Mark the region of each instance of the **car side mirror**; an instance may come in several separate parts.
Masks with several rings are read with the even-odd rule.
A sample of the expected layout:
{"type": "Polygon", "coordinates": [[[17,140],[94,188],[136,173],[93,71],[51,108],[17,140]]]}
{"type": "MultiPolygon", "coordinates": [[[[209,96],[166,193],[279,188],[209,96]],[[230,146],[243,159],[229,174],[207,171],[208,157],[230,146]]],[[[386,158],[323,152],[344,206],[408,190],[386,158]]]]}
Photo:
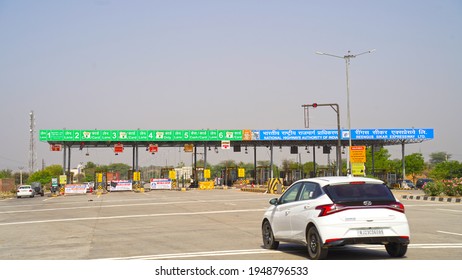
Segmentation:
{"type": "Polygon", "coordinates": [[[277,205],[279,201],[278,202],[278,198],[274,198],[270,200],[269,203],[269,204],[273,205],[277,205]]]}

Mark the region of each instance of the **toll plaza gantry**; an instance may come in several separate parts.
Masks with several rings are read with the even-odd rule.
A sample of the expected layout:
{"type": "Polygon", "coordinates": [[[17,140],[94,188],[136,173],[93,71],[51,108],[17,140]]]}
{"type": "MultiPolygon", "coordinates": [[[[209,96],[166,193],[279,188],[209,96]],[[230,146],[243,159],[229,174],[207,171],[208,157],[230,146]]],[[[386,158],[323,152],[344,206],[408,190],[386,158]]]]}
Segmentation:
{"type": "MultiPolygon", "coordinates": [[[[276,130],[253,130],[249,129],[237,130],[108,130],[64,130],[39,130],[39,141],[50,143],[50,150],[63,150],[63,169],[70,172],[71,158],[71,149],[76,148],[81,150],[85,148],[111,148],[116,153],[121,152],[126,148],[132,148],[133,170],[139,172],[138,157],[140,148],[152,153],[163,147],[184,147],[185,151],[194,153],[194,163],[196,163],[197,153],[197,148],[203,148],[204,160],[206,166],[208,147],[227,149],[232,149],[237,152],[244,148],[247,152],[248,148],[254,148],[254,170],[257,170],[257,148],[265,148],[270,150],[270,178],[273,178],[273,147],[290,147],[291,154],[298,154],[298,147],[312,148],[313,162],[316,162],[316,152],[315,147],[323,147],[325,152],[335,146],[339,155],[340,149],[349,145],[350,130],[340,129],[340,144],[338,140],[338,129],[298,129],[276,130]]],[[[420,143],[434,138],[434,128],[397,128],[391,129],[374,128],[370,129],[351,129],[351,140],[354,146],[381,147],[395,145],[402,145],[403,174],[405,174],[404,157],[406,144],[420,143]]],[[[372,164],[374,165],[374,149],[372,149],[372,164]]],[[[341,160],[341,156],[336,158],[341,160]]],[[[341,172],[337,171],[338,176],[341,172]]]]}

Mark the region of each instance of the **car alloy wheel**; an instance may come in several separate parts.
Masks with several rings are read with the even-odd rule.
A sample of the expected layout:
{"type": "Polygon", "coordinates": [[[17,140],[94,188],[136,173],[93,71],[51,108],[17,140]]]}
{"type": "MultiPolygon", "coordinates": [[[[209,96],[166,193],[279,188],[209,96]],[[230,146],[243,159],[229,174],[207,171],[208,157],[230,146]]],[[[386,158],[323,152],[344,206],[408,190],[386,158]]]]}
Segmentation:
{"type": "Polygon", "coordinates": [[[309,228],[307,235],[307,246],[308,254],[310,259],[315,260],[323,259],[327,256],[328,250],[327,248],[323,248],[322,240],[316,228],[316,227],[313,226],[309,228]]]}
{"type": "Polygon", "coordinates": [[[262,227],[262,231],[263,243],[264,248],[269,249],[277,249],[279,245],[279,242],[274,240],[274,237],[272,229],[270,224],[267,220],[263,223],[262,227]]]}

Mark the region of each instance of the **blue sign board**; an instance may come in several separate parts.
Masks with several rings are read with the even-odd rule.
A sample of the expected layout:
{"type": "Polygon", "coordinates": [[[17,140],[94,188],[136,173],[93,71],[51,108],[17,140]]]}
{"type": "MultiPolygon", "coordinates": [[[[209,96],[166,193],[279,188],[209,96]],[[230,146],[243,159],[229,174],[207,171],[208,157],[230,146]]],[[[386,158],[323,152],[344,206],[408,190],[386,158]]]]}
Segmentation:
{"type": "MultiPolygon", "coordinates": [[[[430,140],[434,138],[434,130],[427,128],[400,128],[396,129],[352,129],[351,132],[352,140],[430,140]]],[[[252,140],[338,140],[338,131],[335,129],[310,129],[306,130],[252,130],[252,140]]],[[[341,129],[341,140],[349,140],[349,130],[341,129]]]]}

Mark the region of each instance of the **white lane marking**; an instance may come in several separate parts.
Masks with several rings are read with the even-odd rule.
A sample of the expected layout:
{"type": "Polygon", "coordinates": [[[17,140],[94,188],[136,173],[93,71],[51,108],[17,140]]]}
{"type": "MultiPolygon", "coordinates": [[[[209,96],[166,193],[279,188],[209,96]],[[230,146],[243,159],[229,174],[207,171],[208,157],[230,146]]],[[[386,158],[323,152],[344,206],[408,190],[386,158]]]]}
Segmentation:
{"type": "Polygon", "coordinates": [[[457,233],[442,231],[438,231],[436,232],[446,234],[453,235],[462,236],[462,234],[461,233],[457,233]]]}
{"type": "MultiPolygon", "coordinates": [[[[234,250],[220,251],[198,252],[183,253],[161,254],[155,255],[133,256],[114,258],[108,258],[105,260],[123,260],[140,259],[149,260],[172,259],[202,257],[218,256],[237,255],[262,254],[278,254],[294,252],[299,252],[297,251],[282,251],[278,250],[258,249],[249,249],[245,250],[234,250]]],[[[441,244],[410,244],[408,248],[417,249],[439,249],[443,248],[456,249],[462,248],[462,243],[443,243],[441,244]]],[[[385,250],[385,247],[382,245],[358,245],[349,247],[349,248],[376,249],[381,249],[385,250]]]]}
{"type": "Polygon", "coordinates": [[[196,257],[218,256],[237,255],[259,254],[280,253],[284,253],[284,251],[280,251],[263,249],[251,249],[247,250],[239,250],[217,251],[201,252],[183,253],[163,254],[155,255],[133,256],[129,257],[113,258],[107,258],[110,260],[120,260],[141,259],[153,260],[166,259],[189,258],[196,257]]]}
{"type": "Polygon", "coordinates": [[[435,210],[441,211],[454,212],[458,213],[462,213],[462,210],[458,210],[448,209],[437,209],[435,210]]]}
{"type": "MultiPolygon", "coordinates": [[[[105,208],[126,207],[139,206],[158,205],[189,204],[217,202],[224,202],[233,201],[237,202],[254,201],[261,201],[258,199],[244,199],[240,200],[236,199],[234,200],[215,200],[211,201],[207,200],[185,201],[160,202],[144,203],[125,204],[105,205],[80,206],[78,207],[54,208],[44,209],[34,209],[33,212],[41,212],[63,210],[89,209],[96,208],[105,208]]],[[[32,210],[13,210],[11,211],[6,211],[0,212],[0,214],[25,213],[30,213],[32,210]]],[[[99,203],[101,202],[96,200],[90,203],[99,203]]],[[[232,203],[224,203],[227,204],[232,205],[232,203]]]]}
{"type": "MultiPolygon", "coordinates": [[[[409,205],[411,204],[407,205],[407,203],[405,206],[406,208],[411,207],[409,208],[416,207],[429,207],[440,206],[441,208],[442,204],[440,203],[438,204],[420,204],[422,205],[415,204],[409,205]]],[[[452,206],[454,204],[447,204],[448,206],[452,206]]]]}
{"type": "Polygon", "coordinates": [[[92,217],[75,218],[61,219],[43,220],[31,221],[15,222],[7,223],[0,223],[0,226],[19,225],[35,224],[44,223],[68,222],[75,221],[105,220],[116,219],[140,218],[153,217],[179,216],[202,215],[220,214],[235,213],[258,212],[260,211],[263,212],[266,208],[262,208],[258,209],[253,209],[231,210],[216,211],[198,212],[190,212],[174,213],[152,214],[127,215],[123,216],[92,217]]]}
{"type": "MultiPolygon", "coordinates": [[[[412,244],[412,243],[408,245],[408,248],[417,249],[432,249],[451,248],[462,248],[462,243],[446,243],[426,244],[412,244]]],[[[382,245],[353,245],[352,247],[367,249],[384,249],[386,248],[382,245]]]]}

